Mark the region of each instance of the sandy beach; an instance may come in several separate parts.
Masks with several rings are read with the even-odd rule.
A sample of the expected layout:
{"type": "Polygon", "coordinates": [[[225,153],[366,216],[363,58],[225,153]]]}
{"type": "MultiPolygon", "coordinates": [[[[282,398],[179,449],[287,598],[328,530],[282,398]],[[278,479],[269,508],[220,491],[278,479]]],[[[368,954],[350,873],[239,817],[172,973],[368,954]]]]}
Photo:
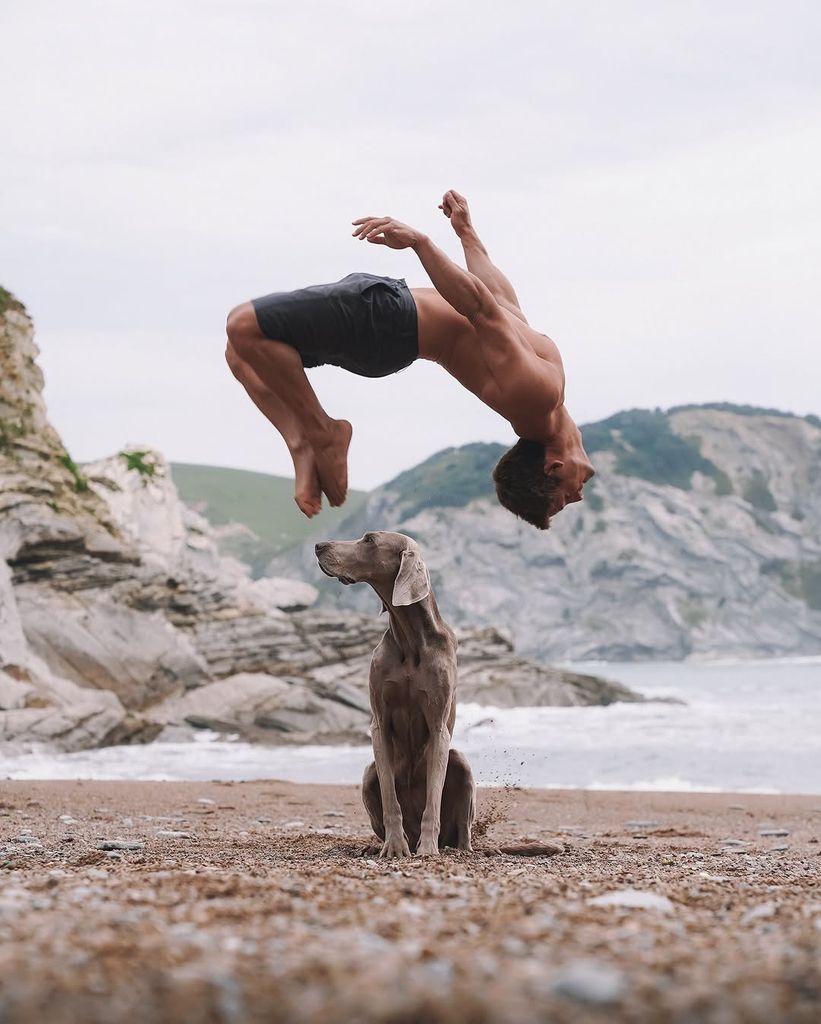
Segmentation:
{"type": "Polygon", "coordinates": [[[482,789],[474,854],[446,853],[436,860],[379,861],[355,786],[303,786],[285,783],[4,782],[0,791],[0,1020],[5,1022],[220,1021],[403,1021],[508,1022],[604,1020],[645,1021],[817,1021],[821,1002],[821,797],[803,797],[482,789]],[[525,838],[556,845],[555,855],[527,857],[499,854],[499,846],[525,838]]]}

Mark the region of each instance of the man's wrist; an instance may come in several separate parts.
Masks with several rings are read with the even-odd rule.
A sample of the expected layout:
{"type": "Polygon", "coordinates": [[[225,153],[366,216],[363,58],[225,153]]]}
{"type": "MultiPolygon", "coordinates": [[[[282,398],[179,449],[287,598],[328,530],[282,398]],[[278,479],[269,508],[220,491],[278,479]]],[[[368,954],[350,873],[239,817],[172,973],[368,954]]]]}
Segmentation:
{"type": "Polygon", "coordinates": [[[419,249],[429,242],[429,239],[427,235],[420,233],[416,233],[415,239],[411,247],[414,251],[418,253],[419,249]]]}
{"type": "Polygon", "coordinates": [[[475,230],[472,225],[469,225],[457,233],[463,246],[481,246],[481,242],[475,230]]]}

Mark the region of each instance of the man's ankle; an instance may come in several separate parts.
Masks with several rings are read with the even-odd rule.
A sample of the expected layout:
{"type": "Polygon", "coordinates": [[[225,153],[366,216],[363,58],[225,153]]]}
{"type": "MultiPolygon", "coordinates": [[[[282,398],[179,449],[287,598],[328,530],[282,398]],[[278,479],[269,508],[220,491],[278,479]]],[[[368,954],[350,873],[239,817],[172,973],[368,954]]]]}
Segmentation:
{"type": "Polygon", "coordinates": [[[336,433],[335,427],[337,421],[329,417],[324,421],[313,426],[309,434],[310,443],[314,449],[327,447],[335,441],[336,433]]]}
{"type": "Polygon", "coordinates": [[[296,438],[289,437],[285,438],[286,444],[290,453],[293,455],[300,456],[309,453],[312,448],[310,441],[304,435],[296,438]]]}

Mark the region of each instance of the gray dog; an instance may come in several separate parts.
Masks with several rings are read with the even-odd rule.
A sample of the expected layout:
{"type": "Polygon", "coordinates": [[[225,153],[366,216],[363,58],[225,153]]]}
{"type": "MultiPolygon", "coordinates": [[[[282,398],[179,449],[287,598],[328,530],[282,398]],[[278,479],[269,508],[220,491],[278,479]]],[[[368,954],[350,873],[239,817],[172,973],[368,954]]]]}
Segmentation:
{"type": "Polygon", "coordinates": [[[376,835],[384,841],[380,857],[410,856],[411,847],[420,855],[436,855],[440,847],[452,846],[471,851],[470,832],[474,817],[475,785],[466,757],[449,747],[455,719],[456,655],[457,644],[454,634],[441,617],[431,589],[430,578],[415,541],[399,533],[368,532],[358,541],[334,541],[316,544],[315,550],[321,571],[345,584],[367,582],[378,593],[389,616],[389,626],[372,656],[369,685],[372,714],[372,738],[375,761],[364,772],[362,797],[376,835]]]}

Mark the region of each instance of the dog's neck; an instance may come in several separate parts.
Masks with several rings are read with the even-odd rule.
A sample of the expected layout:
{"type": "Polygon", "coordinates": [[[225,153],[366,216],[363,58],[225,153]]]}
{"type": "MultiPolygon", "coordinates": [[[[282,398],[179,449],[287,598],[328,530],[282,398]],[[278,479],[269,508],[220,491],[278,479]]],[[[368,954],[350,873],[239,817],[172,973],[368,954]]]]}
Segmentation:
{"type": "Polygon", "coordinates": [[[421,650],[425,645],[426,640],[433,636],[441,636],[445,631],[445,625],[432,592],[421,601],[405,606],[398,607],[391,604],[390,594],[374,587],[389,617],[389,632],[400,651],[402,660],[411,659],[418,664],[421,650]]]}

